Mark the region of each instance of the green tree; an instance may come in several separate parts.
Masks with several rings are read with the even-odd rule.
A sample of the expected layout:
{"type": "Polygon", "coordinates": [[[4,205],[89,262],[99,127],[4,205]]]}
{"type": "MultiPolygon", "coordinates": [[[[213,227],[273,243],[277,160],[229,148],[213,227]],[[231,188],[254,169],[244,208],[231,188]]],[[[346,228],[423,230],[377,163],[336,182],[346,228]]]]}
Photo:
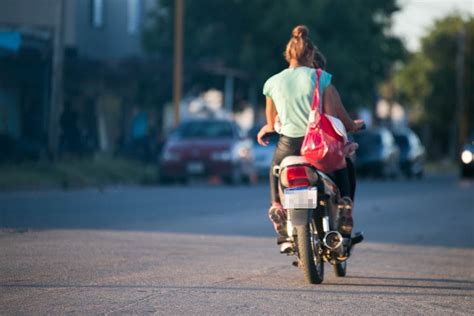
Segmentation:
{"type": "MultiPolygon", "coordinates": [[[[377,84],[389,75],[393,62],[404,57],[405,51],[400,39],[386,34],[390,27],[392,14],[398,10],[395,0],[380,1],[374,0],[347,1],[343,0],[321,0],[317,1],[303,0],[282,1],[266,0],[213,0],[189,1],[185,1],[185,42],[186,76],[191,76],[198,65],[206,63],[224,66],[245,71],[261,87],[266,79],[287,66],[282,54],[293,27],[299,24],[306,24],[310,29],[312,39],[328,59],[328,69],[333,75],[334,81],[349,108],[372,103],[374,98],[377,84]]],[[[148,50],[168,57],[172,56],[174,4],[173,0],[162,0],[153,16],[152,26],[144,33],[144,45],[148,50]]]]}
{"type": "Polygon", "coordinates": [[[401,68],[394,76],[393,80],[396,92],[395,96],[401,104],[403,104],[409,108],[409,121],[416,124],[427,121],[425,107],[424,106],[426,97],[431,93],[431,89],[432,87],[429,81],[428,74],[432,67],[430,60],[423,54],[418,52],[411,55],[408,63],[401,68]]]}
{"type": "Polygon", "coordinates": [[[459,135],[465,137],[474,120],[474,102],[472,84],[472,75],[474,68],[474,55],[472,50],[474,46],[474,18],[471,17],[465,21],[459,16],[451,15],[435,22],[428,34],[422,40],[422,51],[412,55],[407,63],[395,76],[395,80],[399,98],[404,103],[410,106],[414,112],[420,114],[413,117],[413,122],[427,131],[425,140],[433,158],[447,157],[449,149],[458,146],[459,135]],[[461,47],[461,41],[464,41],[463,83],[462,92],[465,105],[460,122],[458,120],[457,77],[459,69],[456,59],[461,47]],[[465,34],[463,39],[459,37],[463,29],[465,34]]]}

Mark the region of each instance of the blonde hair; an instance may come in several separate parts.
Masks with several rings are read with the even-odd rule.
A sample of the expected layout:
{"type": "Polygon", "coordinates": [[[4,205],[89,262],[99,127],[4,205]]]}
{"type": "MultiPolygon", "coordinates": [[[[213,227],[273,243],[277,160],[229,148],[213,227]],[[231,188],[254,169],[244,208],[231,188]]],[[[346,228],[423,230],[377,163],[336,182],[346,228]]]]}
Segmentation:
{"type": "Polygon", "coordinates": [[[315,53],[314,64],[314,68],[320,68],[324,70],[326,69],[327,63],[325,56],[321,53],[317,47],[315,45],[315,53]]]}
{"type": "Polygon", "coordinates": [[[297,25],[292,31],[292,36],[288,43],[284,54],[285,58],[288,62],[293,59],[297,60],[299,64],[304,65],[312,65],[315,57],[315,53],[317,49],[308,37],[309,33],[309,29],[304,25],[297,25]]]}

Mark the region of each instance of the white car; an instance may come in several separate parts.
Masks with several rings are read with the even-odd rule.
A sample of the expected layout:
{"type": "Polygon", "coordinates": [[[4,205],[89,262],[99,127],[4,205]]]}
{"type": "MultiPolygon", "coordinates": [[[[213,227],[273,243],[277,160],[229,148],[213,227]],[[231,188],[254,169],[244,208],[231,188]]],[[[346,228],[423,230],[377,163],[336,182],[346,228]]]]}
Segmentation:
{"type": "Polygon", "coordinates": [[[254,128],[248,132],[253,142],[254,168],[259,178],[268,178],[271,165],[274,153],[278,142],[279,137],[278,133],[270,134],[267,137],[270,142],[267,146],[261,146],[257,141],[257,135],[260,128],[254,128]]]}

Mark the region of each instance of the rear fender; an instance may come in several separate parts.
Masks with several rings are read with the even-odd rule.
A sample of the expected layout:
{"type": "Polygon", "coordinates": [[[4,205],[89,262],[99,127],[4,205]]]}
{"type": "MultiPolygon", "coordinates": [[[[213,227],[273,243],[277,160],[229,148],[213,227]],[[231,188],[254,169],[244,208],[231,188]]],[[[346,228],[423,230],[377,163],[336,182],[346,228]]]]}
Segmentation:
{"type": "Polygon", "coordinates": [[[295,226],[303,226],[309,224],[312,219],[313,214],[313,210],[311,209],[289,209],[288,212],[288,219],[294,227],[295,226]]]}

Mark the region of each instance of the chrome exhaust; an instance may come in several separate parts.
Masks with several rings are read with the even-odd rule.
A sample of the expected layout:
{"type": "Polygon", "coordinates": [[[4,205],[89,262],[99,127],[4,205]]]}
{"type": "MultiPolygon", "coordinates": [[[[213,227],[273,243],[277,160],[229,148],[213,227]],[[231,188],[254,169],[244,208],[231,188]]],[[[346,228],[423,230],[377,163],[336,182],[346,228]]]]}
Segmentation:
{"type": "Polygon", "coordinates": [[[323,239],[323,244],[328,248],[331,250],[336,250],[340,248],[343,242],[343,238],[341,234],[339,232],[335,231],[330,231],[325,234],[325,235],[323,239]]]}
{"type": "Polygon", "coordinates": [[[274,166],[272,170],[272,174],[276,177],[279,177],[280,175],[280,173],[281,169],[279,165],[275,165],[277,166],[274,166]]]}

